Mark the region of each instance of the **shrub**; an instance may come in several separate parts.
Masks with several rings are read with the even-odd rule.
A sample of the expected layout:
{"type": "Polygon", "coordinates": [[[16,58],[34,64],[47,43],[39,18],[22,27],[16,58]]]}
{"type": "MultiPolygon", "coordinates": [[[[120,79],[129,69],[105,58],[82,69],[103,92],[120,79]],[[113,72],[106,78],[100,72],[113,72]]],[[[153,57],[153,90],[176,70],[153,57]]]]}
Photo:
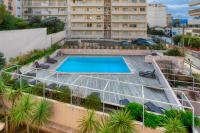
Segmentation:
{"type": "Polygon", "coordinates": [[[151,46],[150,45],[150,49],[155,50],[166,50],[166,46],[163,44],[156,44],[151,46]]]}
{"type": "MultiPolygon", "coordinates": [[[[180,119],[183,124],[185,127],[190,128],[192,127],[192,112],[188,111],[184,111],[172,110],[167,110],[165,113],[165,118],[167,119],[171,119],[175,118],[180,119]]],[[[199,121],[198,117],[195,116],[195,124],[196,126],[200,126],[200,119],[199,121]]]]}
{"type": "Polygon", "coordinates": [[[6,60],[3,53],[0,52],[0,70],[3,69],[4,65],[5,67],[6,61],[6,60]]]}
{"type": "Polygon", "coordinates": [[[63,102],[69,103],[71,98],[71,94],[70,89],[68,86],[63,87],[65,88],[55,88],[56,91],[53,93],[53,99],[63,102]]]}
{"type": "Polygon", "coordinates": [[[143,106],[137,103],[130,103],[128,104],[127,104],[126,108],[130,113],[131,116],[133,120],[136,120],[141,121],[143,116],[143,106]]]}
{"type": "Polygon", "coordinates": [[[15,80],[14,85],[13,83],[13,88],[14,90],[22,88],[21,89],[27,88],[25,87],[28,87],[28,81],[27,80],[22,78],[20,82],[20,79],[15,80]]]}
{"type": "Polygon", "coordinates": [[[13,79],[12,79],[11,75],[4,72],[2,72],[1,75],[2,78],[1,78],[5,85],[10,86],[14,84],[15,80],[13,79]]]}
{"type": "Polygon", "coordinates": [[[187,133],[187,130],[184,126],[181,121],[175,118],[173,119],[168,119],[167,123],[164,124],[165,129],[166,129],[165,133],[187,133]]]}
{"type": "Polygon", "coordinates": [[[170,49],[164,53],[164,55],[171,56],[184,56],[184,52],[182,51],[178,48],[173,48],[171,49],[170,49]]]}
{"type": "Polygon", "coordinates": [[[177,45],[181,42],[182,38],[182,36],[180,35],[176,35],[178,36],[174,36],[173,39],[175,45],[177,45]]]}
{"type": "Polygon", "coordinates": [[[43,96],[43,89],[46,85],[42,83],[40,83],[36,84],[36,85],[32,87],[32,93],[39,96],[43,96]]]}
{"type": "Polygon", "coordinates": [[[153,114],[151,113],[145,112],[144,119],[144,125],[151,128],[156,128],[161,125],[161,117],[158,115],[153,114]]]}
{"type": "Polygon", "coordinates": [[[46,49],[38,50],[34,50],[26,54],[21,56],[17,56],[16,58],[13,58],[10,60],[13,64],[24,65],[28,64],[43,57],[51,54],[55,51],[61,47],[57,44],[55,44],[50,47],[46,49]]]}
{"type": "Polygon", "coordinates": [[[181,35],[177,35],[179,36],[175,36],[174,35],[173,40],[175,44],[176,45],[177,45],[182,42],[184,41],[184,46],[194,48],[200,48],[200,37],[186,35],[185,34],[184,39],[183,41],[183,36],[181,35]]]}
{"type": "Polygon", "coordinates": [[[85,107],[89,109],[92,109],[97,110],[101,108],[101,101],[100,97],[94,94],[91,94],[87,96],[85,100],[85,107]]]}

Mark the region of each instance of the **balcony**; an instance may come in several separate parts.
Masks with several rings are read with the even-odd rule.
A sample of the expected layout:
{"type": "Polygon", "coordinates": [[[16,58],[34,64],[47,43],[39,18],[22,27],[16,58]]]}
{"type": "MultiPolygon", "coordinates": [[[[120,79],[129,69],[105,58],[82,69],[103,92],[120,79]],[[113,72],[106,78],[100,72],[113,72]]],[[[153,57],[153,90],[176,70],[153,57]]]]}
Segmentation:
{"type": "Polygon", "coordinates": [[[71,14],[90,14],[88,15],[92,14],[95,14],[100,15],[105,13],[102,11],[87,11],[83,10],[81,11],[71,11],[71,14]]]}
{"type": "Polygon", "coordinates": [[[58,13],[54,13],[40,12],[34,12],[32,13],[24,13],[25,16],[67,16],[67,14],[62,12],[58,13]]]}
{"type": "Polygon", "coordinates": [[[95,38],[93,39],[100,38],[104,38],[103,32],[102,35],[92,34],[94,35],[87,35],[73,34],[70,36],[73,38],[95,38]]]}
{"type": "Polygon", "coordinates": [[[84,30],[95,31],[99,31],[104,30],[102,25],[102,27],[81,27],[73,26],[72,25],[71,30],[84,30]]]}
{"type": "Polygon", "coordinates": [[[71,18],[71,22],[104,22],[102,18],[101,20],[93,19],[91,21],[91,19],[77,18],[71,18]]]}
{"type": "Polygon", "coordinates": [[[145,3],[139,3],[125,2],[114,2],[113,1],[112,6],[124,7],[125,6],[136,7],[140,6],[138,7],[145,7],[148,5],[145,3]]]}
{"type": "Polygon", "coordinates": [[[90,6],[90,7],[94,6],[95,7],[104,6],[104,3],[102,2],[77,2],[75,3],[71,3],[71,6],[74,7],[85,7],[83,6],[88,7],[90,6]]]}
{"type": "Polygon", "coordinates": [[[116,31],[146,31],[148,29],[144,28],[139,28],[125,27],[112,27],[111,30],[116,31]]]}
{"type": "Polygon", "coordinates": [[[189,21],[189,24],[192,25],[200,25],[200,19],[193,19],[189,21]]]}
{"type": "Polygon", "coordinates": [[[200,5],[200,1],[198,0],[191,0],[189,3],[190,6],[193,6],[200,5]]]}
{"type": "Polygon", "coordinates": [[[130,14],[137,15],[135,14],[140,15],[146,15],[146,12],[132,11],[112,11],[112,14],[130,14]]]}
{"type": "Polygon", "coordinates": [[[192,10],[189,11],[190,16],[200,16],[200,9],[194,9],[192,10]]]}
{"type": "Polygon", "coordinates": [[[137,19],[139,20],[135,19],[124,19],[120,18],[116,19],[117,18],[114,19],[113,17],[112,22],[115,23],[128,22],[132,23],[130,22],[138,23],[146,23],[146,19],[139,19],[141,20],[137,19]]]}
{"type": "Polygon", "coordinates": [[[32,4],[24,5],[24,7],[37,7],[35,8],[44,7],[48,8],[51,7],[51,8],[62,7],[67,8],[67,3],[65,2],[51,2],[49,3],[35,2],[30,3],[32,4]]]}

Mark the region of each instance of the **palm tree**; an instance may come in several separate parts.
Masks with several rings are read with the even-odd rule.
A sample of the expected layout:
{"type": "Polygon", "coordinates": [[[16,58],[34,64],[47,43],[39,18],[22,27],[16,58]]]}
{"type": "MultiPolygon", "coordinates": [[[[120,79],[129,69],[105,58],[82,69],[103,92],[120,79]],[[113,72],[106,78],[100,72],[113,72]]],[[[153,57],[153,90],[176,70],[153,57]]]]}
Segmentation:
{"type": "Polygon", "coordinates": [[[167,122],[168,123],[164,124],[165,129],[166,129],[165,133],[187,133],[187,131],[183,124],[182,125],[181,121],[176,118],[172,119],[167,120],[167,122]]]}
{"type": "Polygon", "coordinates": [[[2,107],[3,113],[5,117],[5,132],[8,132],[8,117],[7,108],[4,101],[4,95],[7,89],[2,80],[1,79],[0,77],[0,102],[2,107]]]}
{"type": "Polygon", "coordinates": [[[13,90],[11,89],[7,91],[7,97],[10,102],[11,100],[11,108],[14,106],[18,99],[19,101],[20,98],[23,94],[21,89],[13,90]]]}
{"type": "Polygon", "coordinates": [[[39,131],[39,127],[44,125],[44,124],[48,122],[48,120],[51,115],[51,107],[50,103],[45,100],[41,100],[39,104],[38,102],[34,109],[33,114],[32,123],[36,126],[38,127],[38,133],[39,131]]]}
{"type": "Polygon", "coordinates": [[[97,133],[111,133],[111,129],[109,125],[108,120],[107,118],[102,118],[100,123],[99,124],[97,133]]]}
{"type": "Polygon", "coordinates": [[[27,133],[29,133],[29,126],[31,119],[31,118],[33,114],[34,105],[34,101],[33,101],[31,96],[29,95],[28,95],[21,97],[21,98],[15,106],[11,109],[10,115],[11,125],[12,123],[13,127],[17,127],[25,123],[26,123],[27,129],[27,133]]]}
{"type": "Polygon", "coordinates": [[[92,109],[92,112],[91,110],[89,111],[88,112],[87,116],[84,116],[80,121],[80,126],[79,124],[80,132],[83,133],[95,133],[97,129],[98,125],[98,121],[97,123],[95,113],[92,109]]]}
{"type": "Polygon", "coordinates": [[[132,133],[136,132],[134,125],[134,121],[131,118],[130,114],[127,110],[124,110],[120,111],[115,111],[110,114],[110,118],[109,123],[111,130],[114,133],[132,133]]]}

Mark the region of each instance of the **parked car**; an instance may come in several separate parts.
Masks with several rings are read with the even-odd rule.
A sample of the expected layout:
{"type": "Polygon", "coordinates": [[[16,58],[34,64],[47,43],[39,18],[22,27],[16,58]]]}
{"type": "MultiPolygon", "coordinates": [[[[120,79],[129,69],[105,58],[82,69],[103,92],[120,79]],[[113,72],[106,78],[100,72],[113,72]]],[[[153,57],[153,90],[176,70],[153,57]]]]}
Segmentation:
{"type": "Polygon", "coordinates": [[[130,44],[128,41],[122,41],[121,40],[120,45],[127,46],[130,44]]]}
{"type": "Polygon", "coordinates": [[[156,44],[155,42],[149,39],[148,39],[139,38],[135,40],[132,40],[132,44],[142,45],[149,46],[156,44]]]}

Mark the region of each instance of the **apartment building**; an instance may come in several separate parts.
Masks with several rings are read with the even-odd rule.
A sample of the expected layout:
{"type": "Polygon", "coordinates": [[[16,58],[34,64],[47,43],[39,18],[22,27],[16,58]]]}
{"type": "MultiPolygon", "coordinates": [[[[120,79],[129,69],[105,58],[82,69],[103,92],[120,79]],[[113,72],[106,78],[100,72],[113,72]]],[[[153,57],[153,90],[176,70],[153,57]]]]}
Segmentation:
{"type": "Polygon", "coordinates": [[[151,27],[166,27],[167,25],[167,9],[165,5],[155,2],[151,2],[153,3],[149,3],[147,7],[147,22],[150,28],[151,27]]]}
{"type": "Polygon", "coordinates": [[[6,8],[8,11],[9,12],[16,17],[21,18],[22,16],[22,0],[2,0],[2,2],[6,7],[6,8]]]}
{"type": "Polygon", "coordinates": [[[189,14],[192,18],[193,16],[193,19],[189,21],[189,25],[192,29],[192,34],[195,35],[200,36],[200,0],[190,0],[189,6],[190,6],[189,14]]]}
{"type": "Polygon", "coordinates": [[[147,37],[147,32],[146,9],[146,0],[52,0],[48,1],[44,0],[24,0],[23,5],[23,14],[24,18],[28,18],[29,16],[36,15],[44,17],[55,16],[59,17],[66,22],[66,26],[67,36],[70,38],[92,38],[99,39],[97,38],[114,39],[131,39],[140,37],[145,38],[147,37]]]}

